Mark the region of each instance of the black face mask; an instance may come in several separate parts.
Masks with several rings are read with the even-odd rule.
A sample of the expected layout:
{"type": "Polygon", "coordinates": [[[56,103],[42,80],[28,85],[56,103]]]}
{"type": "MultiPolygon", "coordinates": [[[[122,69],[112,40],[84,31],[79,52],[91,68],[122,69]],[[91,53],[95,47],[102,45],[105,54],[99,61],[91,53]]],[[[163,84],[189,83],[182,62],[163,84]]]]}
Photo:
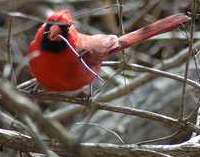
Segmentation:
{"type": "MultiPolygon", "coordinates": [[[[41,48],[43,51],[47,51],[53,53],[57,53],[62,52],[65,48],[69,47],[68,46],[64,40],[57,41],[53,41],[48,39],[48,33],[45,33],[43,36],[41,47],[41,48]]],[[[60,28],[62,32],[62,34],[61,34],[64,38],[68,39],[69,31],[69,29],[71,25],[58,25],[60,28]]],[[[49,32],[51,26],[53,26],[53,24],[46,24],[45,28],[45,32],[49,32]]]]}

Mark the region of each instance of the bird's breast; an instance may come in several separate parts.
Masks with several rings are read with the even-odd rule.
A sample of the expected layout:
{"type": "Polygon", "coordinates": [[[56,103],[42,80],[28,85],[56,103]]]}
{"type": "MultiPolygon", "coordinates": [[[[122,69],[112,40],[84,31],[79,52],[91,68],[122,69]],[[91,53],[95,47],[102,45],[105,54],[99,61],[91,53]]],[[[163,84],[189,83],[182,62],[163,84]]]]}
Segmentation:
{"type": "MultiPolygon", "coordinates": [[[[43,86],[52,91],[71,91],[79,89],[86,85],[90,84],[95,77],[80,61],[74,53],[68,50],[69,51],[64,51],[58,54],[40,51],[40,55],[38,57],[34,58],[30,61],[30,67],[33,74],[43,86]]],[[[99,72],[100,67],[98,66],[94,66],[96,67],[91,67],[95,72],[99,72]]]]}

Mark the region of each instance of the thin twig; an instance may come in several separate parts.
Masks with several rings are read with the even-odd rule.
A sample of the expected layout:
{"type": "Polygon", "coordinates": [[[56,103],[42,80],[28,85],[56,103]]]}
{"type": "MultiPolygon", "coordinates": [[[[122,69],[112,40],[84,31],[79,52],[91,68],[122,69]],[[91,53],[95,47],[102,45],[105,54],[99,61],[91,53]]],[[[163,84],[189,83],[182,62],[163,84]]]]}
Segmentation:
{"type": "Polygon", "coordinates": [[[144,141],[135,143],[137,145],[142,145],[152,143],[164,141],[168,140],[180,134],[182,131],[178,130],[180,131],[177,131],[174,133],[170,135],[163,137],[155,139],[149,140],[144,141]]]}
{"type": "MultiPolygon", "coordinates": [[[[146,72],[150,73],[155,74],[161,77],[164,77],[176,80],[181,82],[184,83],[186,82],[189,86],[190,85],[195,88],[200,90],[200,84],[197,82],[190,79],[185,80],[184,77],[181,76],[176,74],[161,70],[154,68],[152,68],[145,66],[137,64],[126,64],[127,69],[131,69],[137,72],[146,72]]],[[[115,61],[107,61],[109,62],[104,62],[103,65],[106,66],[118,66],[122,63],[121,62],[115,61]]]]}
{"type": "Polygon", "coordinates": [[[179,119],[182,120],[183,120],[184,116],[184,111],[185,101],[186,85],[186,81],[188,76],[189,62],[190,58],[192,57],[193,51],[193,40],[194,42],[193,35],[195,22],[196,6],[196,0],[193,0],[192,5],[192,17],[190,29],[190,37],[189,48],[188,52],[189,56],[188,54],[188,59],[186,61],[185,69],[185,73],[184,77],[185,79],[185,83],[183,84],[182,95],[180,106],[179,113],[179,119]]]}
{"type": "Polygon", "coordinates": [[[48,148],[43,141],[41,136],[39,132],[37,127],[36,127],[31,119],[26,115],[24,115],[24,120],[26,123],[26,124],[29,128],[32,134],[31,134],[34,138],[36,142],[44,154],[45,153],[48,157],[52,157],[51,156],[49,153],[48,148]]]}
{"type": "Polygon", "coordinates": [[[195,130],[195,132],[199,132],[200,134],[200,129],[199,127],[192,124],[186,121],[184,122],[178,121],[178,120],[171,117],[170,117],[156,113],[139,109],[127,107],[116,106],[112,106],[107,104],[97,103],[93,102],[93,106],[94,104],[96,108],[101,110],[105,110],[118,113],[122,113],[128,115],[137,116],[141,118],[145,118],[146,119],[155,121],[160,122],[164,124],[169,127],[175,127],[180,128],[184,130],[185,129],[195,130]]]}
{"type": "Polygon", "coordinates": [[[84,125],[92,127],[90,126],[95,127],[96,127],[104,130],[109,133],[113,135],[123,144],[125,144],[125,143],[121,137],[115,132],[110,129],[108,129],[104,127],[101,126],[101,125],[94,123],[90,123],[92,122],[88,123],[76,123],[73,125],[84,125]]]}
{"type": "MultiPolygon", "coordinates": [[[[123,0],[116,0],[118,5],[118,18],[120,30],[120,36],[124,35],[125,33],[123,22],[123,0]]],[[[126,56],[125,51],[127,50],[123,49],[121,50],[122,52],[122,62],[125,63],[120,65],[122,65],[122,69],[124,69],[124,65],[126,64],[126,56]]],[[[124,84],[126,87],[126,78],[124,77],[124,84]]],[[[124,76],[125,76],[125,74],[123,70],[122,72],[122,76],[124,76]]]]}
{"type": "MultiPolygon", "coordinates": [[[[141,157],[172,157],[195,156],[199,156],[200,151],[200,147],[198,143],[200,139],[200,136],[197,136],[183,143],[171,145],[141,145],[141,146],[133,144],[118,145],[116,144],[94,143],[81,143],[79,147],[81,151],[80,156],[81,157],[91,156],[96,157],[103,157],[107,156],[112,157],[117,157],[121,156],[126,157],[130,157],[134,156],[141,157]]],[[[23,152],[29,152],[42,153],[40,149],[38,149],[38,145],[35,143],[31,137],[20,133],[15,131],[7,130],[0,129],[0,144],[4,144],[5,147],[9,148],[23,152]]],[[[77,154],[71,151],[66,149],[62,144],[63,143],[58,143],[45,141],[48,146],[55,152],[60,155],[60,156],[65,157],[69,155],[73,157],[77,157],[77,154]]]]}
{"type": "Polygon", "coordinates": [[[31,79],[22,83],[16,86],[18,87],[15,88],[19,89],[23,89],[31,85],[32,84],[36,83],[37,79],[36,81],[36,78],[32,78],[34,79],[31,79]]]}
{"type": "Polygon", "coordinates": [[[105,81],[101,78],[102,77],[95,72],[95,71],[90,68],[79,54],[73,47],[66,38],[65,39],[62,35],[58,35],[61,39],[65,41],[72,51],[77,57],[78,58],[79,58],[81,63],[85,66],[85,68],[97,77],[100,81],[104,82],[105,81]]]}
{"type": "MultiPolygon", "coordinates": [[[[95,100],[102,101],[104,102],[119,98],[131,92],[144,85],[150,81],[157,78],[159,76],[151,73],[149,74],[143,74],[139,76],[129,83],[128,83],[126,87],[122,86],[120,86],[111,90],[96,98],[95,100]]],[[[156,65],[155,68],[161,70],[165,70],[173,68],[178,66],[184,63],[188,58],[188,48],[183,49],[183,50],[173,57],[165,60],[160,64],[156,65]]],[[[196,48],[200,46],[200,42],[196,42],[193,46],[193,48],[196,48]]]]}
{"type": "Polygon", "coordinates": [[[18,117],[21,121],[25,121],[23,115],[26,114],[30,116],[33,120],[38,122],[38,126],[44,133],[50,137],[57,139],[66,146],[66,148],[72,149],[77,152],[77,150],[74,150],[74,146],[77,145],[75,141],[71,138],[66,131],[66,129],[59,123],[58,122],[48,118],[45,118],[42,114],[37,104],[33,103],[30,99],[22,95],[14,89],[14,88],[8,81],[1,79],[0,82],[0,91],[2,103],[2,107],[6,109],[8,112],[15,115],[17,113],[19,117],[18,117]]]}
{"type": "Polygon", "coordinates": [[[12,63],[12,59],[11,44],[12,30],[12,22],[13,20],[11,16],[8,21],[9,21],[8,29],[8,33],[7,46],[7,56],[6,60],[7,58],[7,63],[12,65],[11,61],[12,63]]]}

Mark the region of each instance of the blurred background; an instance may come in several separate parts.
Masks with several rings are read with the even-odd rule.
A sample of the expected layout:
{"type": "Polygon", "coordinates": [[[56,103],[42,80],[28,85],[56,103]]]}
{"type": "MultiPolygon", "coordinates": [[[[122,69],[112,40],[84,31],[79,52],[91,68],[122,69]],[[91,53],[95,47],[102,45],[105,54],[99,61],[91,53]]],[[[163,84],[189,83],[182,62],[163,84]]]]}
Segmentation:
{"type": "MultiPolygon", "coordinates": [[[[68,9],[72,12],[76,26],[80,32],[90,34],[115,34],[119,36],[123,33],[122,27],[125,33],[136,30],[157,20],[173,14],[180,13],[191,15],[191,1],[187,0],[139,0],[122,0],[122,25],[119,17],[120,9],[118,0],[0,0],[0,71],[1,77],[6,73],[6,65],[8,58],[12,64],[11,74],[9,78],[14,85],[17,85],[32,78],[25,57],[28,52],[28,47],[38,28],[42,24],[36,20],[39,19],[45,22],[46,17],[52,14],[55,10],[68,9]]],[[[118,137],[108,131],[109,130],[118,134],[126,144],[137,143],[144,141],[170,136],[170,137],[154,142],[153,144],[170,144],[179,143],[186,140],[191,136],[191,132],[182,132],[174,127],[166,126],[160,123],[154,122],[136,117],[105,111],[99,111],[92,115],[89,121],[86,120],[90,115],[90,111],[85,111],[81,113],[72,115],[70,118],[61,117],[60,120],[65,127],[67,127],[75,138],[79,138],[84,126],[85,132],[82,142],[94,142],[115,143],[122,144],[118,137]]],[[[157,78],[148,81],[141,85],[135,90],[124,96],[117,99],[111,100],[110,104],[132,107],[147,110],[177,118],[182,96],[182,83],[166,78],[157,78]]],[[[127,63],[134,63],[152,67],[163,64],[167,60],[173,59],[182,54],[188,46],[189,32],[189,25],[184,25],[171,32],[160,35],[142,43],[126,49],[124,53],[114,56],[109,60],[120,61],[127,63]]],[[[141,77],[144,73],[135,71],[121,67],[103,66],[101,74],[106,81],[104,85],[98,83],[94,83],[94,92],[96,93],[108,91],[116,88],[119,86],[126,86],[136,78],[141,77]]],[[[196,56],[191,59],[189,70],[189,77],[195,81],[199,81],[198,73],[199,59],[198,53],[200,44],[197,40],[200,38],[199,29],[199,19],[197,14],[194,37],[195,39],[195,50],[196,56]]],[[[185,108],[185,117],[189,116],[191,121],[195,123],[199,94],[191,88],[187,88],[185,108]]],[[[62,102],[41,101],[35,100],[39,103],[42,109],[43,113],[49,115],[63,109],[70,110],[77,106],[62,102]]],[[[179,75],[184,75],[184,61],[181,61],[168,70],[179,75]]]]}

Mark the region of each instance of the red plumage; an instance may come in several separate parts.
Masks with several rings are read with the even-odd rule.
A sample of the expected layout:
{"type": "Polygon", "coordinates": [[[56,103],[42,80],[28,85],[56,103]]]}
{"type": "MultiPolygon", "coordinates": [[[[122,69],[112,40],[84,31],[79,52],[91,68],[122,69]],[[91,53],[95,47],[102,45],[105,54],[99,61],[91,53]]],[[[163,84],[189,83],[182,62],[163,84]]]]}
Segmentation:
{"type": "MultiPolygon", "coordinates": [[[[46,51],[42,49],[42,41],[44,37],[45,29],[46,24],[43,24],[39,29],[34,39],[31,43],[29,53],[39,53],[39,55],[30,61],[30,68],[32,73],[43,86],[49,90],[54,91],[70,91],[79,89],[84,86],[90,84],[95,77],[91,72],[87,70],[77,57],[71,50],[68,46],[60,52],[56,53],[46,51]]],[[[56,21],[61,23],[68,24],[73,22],[70,14],[66,11],[60,11],[55,13],[55,14],[48,18],[48,22],[56,22],[56,21]]],[[[73,47],[77,46],[77,38],[78,32],[72,25],[69,29],[68,36],[67,35],[68,40],[73,47]]],[[[95,71],[98,72],[101,66],[90,67],[95,71]]]]}
{"type": "Polygon", "coordinates": [[[73,25],[73,20],[71,16],[69,11],[63,10],[56,12],[47,19],[48,23],[44,24],[39,28],[33,41],[31,42],[29,51],[31,54],[39,52],[39,55],[30,61],[30,68],[32,73],[42,85],[46,88],[51,91],[71,91],[78,90],[87,85],[92,83],[97,75],[93,73],[99,73],[102,61],[106,59],[109,55],[119,51],[120,50],[143,41],[155,35],[170,31],[187,22],[191,19],[183,14],[178,14],[159,20],[156,22],[140,29],[134,32],[129,33],[124,35],[119,38],[114,35],[106,35],[102,34],[92,35],[88,35],[82,34],[76,30],[76,29],[73,25]],[[71,46],[81,54],[79,50],[83,50],[86,52],[82,57],[83,59],[91,69],[86,68],[86,66],[80,61],[80,57],[78,57],[60,36],[61,35],[66,39],[67,39],[71,46]]]}

